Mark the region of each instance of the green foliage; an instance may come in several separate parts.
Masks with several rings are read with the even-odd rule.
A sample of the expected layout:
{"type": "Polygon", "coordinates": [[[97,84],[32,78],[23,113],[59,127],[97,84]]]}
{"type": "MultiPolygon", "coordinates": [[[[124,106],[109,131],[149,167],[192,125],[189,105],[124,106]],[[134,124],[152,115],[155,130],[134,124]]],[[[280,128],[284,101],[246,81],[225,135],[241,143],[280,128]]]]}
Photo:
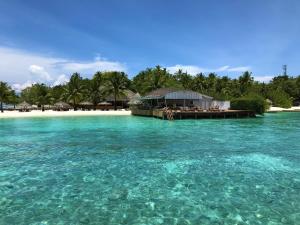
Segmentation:
{"type": "Polygon", "coordinates": [[[38,106],[41,106],[42,111],[44,111],[44,105],[48,104],[50,103],[50,99],[49,88],[44,84],[35,84],[34,86],[36,90],[35,97],[35,101],[38,106]]]}
{"type": "Polygon", "coordinates": [[[282,89],[278,88],[279,89],[273,89],[269,90],[268,94],[267,94],[269,99],[271,100],[274,106],[286,108],[290,108],[292,105],[292,99],[289,94],[288,94],[284,91],[282,89]]]}
{"type": "Polygon", "coordinates": [[[56,102],[62,101],[67,102],[67,97],[65,93],[66,87],[65,85],[57,85],[59,86],[55,86],[51,88],[50,88],[49,92],[50,98],[50,103],[53,104],[58,103],[56,102]]]}
{"type": "Polygon", "coordinates": [[[108,83],[107,88],[107,92],[112,93],[114,97],[114,109],[116,110],[117,108],[116,103],[117,97],[121,96],[124,92],[125,89],[128,88],[130,82],[127,76],[124,72],[119,72],[113,71],[115,72],[106,72],[104,75],[105,79],[108,83]]]}
{"type": "Polygon", "coordinates": [[[171,75],[166,69],[167,68],[162,68],[159,66],[154,67],[156,68],[147,68],[146,70],[142,71],[136,76],[133,79],[133,88],[138,92],[143,95],[151,91],[159,88],[168,87],[180,86],[180,85],[176,80],[176,78],[171,75]]]}
{"type": "Polygon", "coordinates": [[[42,110],[44,110],[44,105],[49,104],[50,104],[51,100],[50,92],[50,88],[48,87],[44,84],[35,84],[30,87],[28,87],[21,92],[21,99],[31,104],[35,104],[41,107],[42,110]]]}
{"type": "Polygon", "coordinates": [[[3,112],[3,103],[7,103],[9,102],[9,98],[11,94],[11,89],[8,85],[8,84],[4,82],[0,82],[0,104],[1,112],[3,112]]]}
{"type": "Polygon", "coordinates": [[[122,72],[97,72],[92,79],[83,79],[78,73],[74,73],[67,84],[51,87],[41,84],[36,84],[23,90],[19,98],[16,94],[11,92],[11,90],[6,83],[1,82],[0,97],[1,101],[16,104],[20,99],[31,104],[36,104],[42,106],[45,104],[53,104],[59,101],[64,101],[72,104],[75,110],[81,101],[89,101],[93,103],[94,107],[108,96],[113,96],[115,100],[122,95],[125,89],[129,89],[144,95],[153,90],[160,88],[168,87],[188,89],[211,96],[218,100],[225,100],[248,99],[258,95],[264,99],[270,99],[274,106],[287,107],[291,107],[292,101],[300,98],[300,77],[280,76],[274,77],[270,83],[261,83],[254,80],[251,73],[247,71],[243,73],[240,77],[233,79],[226,76],[219,76],[213,72],[206,75],[202,73],[193,76],[179,69],[174,75],[169,72],[164,68],[157,66],[153,68],[148,68],[140,72],[131,80],[128,79],[126,74],[122,72]],[[8,91],[2,91],[7,88],[8,86],[8,91]]]}
{"type": "Polygon", "coordinates": [[[89,92],[88,100],[89,100],[93,103],[94,109],[96,109],[96,105],[103,99],[105,95],[106,89],[105,85],[107,81],[106,81],[103,73],[99,72],[97,72],[89,82],[88,87],[88,94],[89,92]]]}
{"type": "Polygon", "coordinates": [[[15,90],[11,90],[10,93],[8,100],[8,103],[14,105],[14,106],[20,102],[20,97],[16,94],[15,90]]]}
{"type": "Polygon", "coordinates": [[[78,110],[77,109],[79,102],[83,100],[84,93],[86,90],[86,86],[85,86],[83,81],[82,78],[79,73],[74,73],[71,77],[69,82],[66,86],[65,91],[65,96],[64,96],[73,106],[74,110],[78,110]]]}
{"type": "Polygon", "coordinates": [[[232,100],[231,103],[231,109],[240,110],[251,110],[258,114],[263,114],[266,110],[268,108],[268,104],[263,97],[259,96],[246,96],[238,98],[232,100]]]}

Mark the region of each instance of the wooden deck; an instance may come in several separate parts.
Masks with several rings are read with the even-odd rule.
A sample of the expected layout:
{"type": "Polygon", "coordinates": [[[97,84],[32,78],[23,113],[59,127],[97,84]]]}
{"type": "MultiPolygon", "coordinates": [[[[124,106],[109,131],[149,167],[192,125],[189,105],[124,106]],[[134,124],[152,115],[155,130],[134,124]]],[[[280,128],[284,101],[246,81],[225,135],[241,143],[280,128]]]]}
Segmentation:
{"type": "MultiPolygon", "coordinates": [[[[173,119],[214,119],[218,118],[222,119],[231,118],[244,118],[255,117],[255,113],[253,111],[245,110],[237,110],[215,111],[189,111],[171,110],[173,119]]],[[[169,119],[167,114],[164,110],[160,109],[147,110],[137,109],[132,109],[132,115],[153,117],[161,119],[169,119]]]]}

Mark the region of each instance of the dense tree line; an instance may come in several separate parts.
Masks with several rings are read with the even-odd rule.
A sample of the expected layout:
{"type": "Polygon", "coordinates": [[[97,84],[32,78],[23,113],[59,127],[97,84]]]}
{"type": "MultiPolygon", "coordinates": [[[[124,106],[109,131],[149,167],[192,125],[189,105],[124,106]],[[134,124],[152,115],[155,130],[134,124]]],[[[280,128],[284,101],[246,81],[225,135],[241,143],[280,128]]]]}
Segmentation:
{"type": "Polygon", "coordinates": [[[186,89],[188,89],[208,95],[220,100],[231,100],[242,97],[258,96],[271,101],[274,106],[290,107],[294,100],[298,100],[300,97],[300,76],[296,77],[284,76],[276,76],[268,83],[262,83],[254,80],[251,73],[247,71],[237,78],[232,79],[227,76],[219,76],[213,72],[206,75],[200,73],[194,76],[180,70],[178,70],[175,74],[171,74],[165,69],[158,66],[157,67],[144,70],[135,76],[132,81],[132,87],[142,95],[157,88],[164,87],[176,87],[186,89]]]}
{"type": "Polygon", "coordinates": [[[180,70],[173,74],[169,73],[166,68],[157,67],[148,69],[139,72],[131,81],[126,74],[122,72],[98,72],[90,79],[85,79],[78,73],[74,73],[67,84],[50,87],[42,83],[35,84],[23,90],[18,95],[6,82],[0,82],[0,95],[1,111],[3,103],[11,104],[15,105],[22,101],[38,105],[44,110],[44,105],[51,104],[61,101],[70,103],[76,110],[80,102],[87,101],[93,103],[94,107],[109,95],[113,96],[114,100],[123,95],[124,90],[128,89],[143,95],[150,91],[164,87],[170,87],[193,90],[213,97],[220,100],[231,100],[253,96],[268,99],[276,106],[287,107],[291,107],[293,100],[299,99],[300,95],[300,76],[296,77],[284,76],[276,76],[268,83],[261,83],[254,80],[251,73],[247,71],[237,78],[231,78],[227,76],[219,76],[214,73],[205,74],[201,73],[194,76],[180,70]]]}

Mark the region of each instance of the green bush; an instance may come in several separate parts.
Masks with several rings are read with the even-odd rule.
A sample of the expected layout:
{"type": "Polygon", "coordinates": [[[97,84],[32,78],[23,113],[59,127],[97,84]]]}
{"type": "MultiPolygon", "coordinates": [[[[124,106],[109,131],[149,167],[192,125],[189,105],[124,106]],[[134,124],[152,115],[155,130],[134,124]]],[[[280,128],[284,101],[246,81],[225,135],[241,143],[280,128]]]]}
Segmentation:
{"type": "Polygon", "coordinates": [[[268,105],[264,98],[259,96],[245,96],[247,97],[242,97],[234,99],[231,102],[231,109],[238,110],[251,110],[258,114],[263,114],[266,110],[268,107],[268,105]]]}
{"type": "Polygon", "coordinates": [[[278,90],[273,90],[268,93],[269,98],[271,99],[274,106],[285,108],[290,108],[292,105],[292,100],[290,96],[287,93],[280,89],[276,89],[278,90]]]}

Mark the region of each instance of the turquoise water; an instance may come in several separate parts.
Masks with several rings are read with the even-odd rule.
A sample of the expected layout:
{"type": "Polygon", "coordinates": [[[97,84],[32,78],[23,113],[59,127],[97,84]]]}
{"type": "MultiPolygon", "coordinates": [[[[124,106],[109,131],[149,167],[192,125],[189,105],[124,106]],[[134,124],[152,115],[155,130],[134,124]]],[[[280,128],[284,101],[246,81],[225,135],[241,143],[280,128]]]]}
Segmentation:
{"type": "Polygon", "coordinates": [[[300,224],[300,113],[277,113],[254,119],[202,120],[186,120],[170,122],[151,118],[129,117],[34,118],[30,119],[0,119],[0,225],[27,224],[168,224],[261,224],[265,225],[284,224],[300,224]]]}

